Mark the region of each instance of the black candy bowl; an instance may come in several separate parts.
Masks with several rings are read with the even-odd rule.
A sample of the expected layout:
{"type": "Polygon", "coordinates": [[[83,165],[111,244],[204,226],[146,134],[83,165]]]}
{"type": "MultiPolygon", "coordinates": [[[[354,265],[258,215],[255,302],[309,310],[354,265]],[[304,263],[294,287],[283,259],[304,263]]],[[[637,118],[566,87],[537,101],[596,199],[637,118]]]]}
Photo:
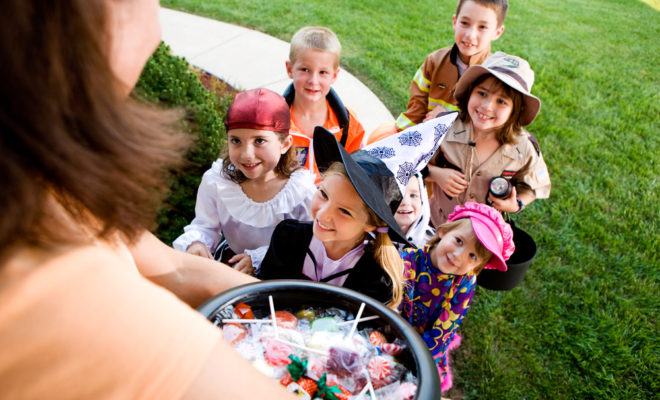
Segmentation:
{"type": "Polygon", "coordinates": [[[198,311],[211,321],[215,320],[216,314],[226,307],[241,302],[250,305],[256,319],[270,316],[269,295],[273,297],[275,308],[279,310],[288,308],[295,309],[305,305],[325,308],[336,307],[357,315],[362,302],[366,304],[361,317],[376,315],[381,318],[360,323],[359,329],[369,327],[380,330],[390,342],[399,337],[408,347],[396,358],[418,378],[418,387],[415,399],[423,400],[440,398],[440,382],[436,366],[426,345],[414,329],[399,315],[375,299],[349,289],[321,283],[298,280],[270,280],[237,287],[214,296],[199,307],[198,311]]]}

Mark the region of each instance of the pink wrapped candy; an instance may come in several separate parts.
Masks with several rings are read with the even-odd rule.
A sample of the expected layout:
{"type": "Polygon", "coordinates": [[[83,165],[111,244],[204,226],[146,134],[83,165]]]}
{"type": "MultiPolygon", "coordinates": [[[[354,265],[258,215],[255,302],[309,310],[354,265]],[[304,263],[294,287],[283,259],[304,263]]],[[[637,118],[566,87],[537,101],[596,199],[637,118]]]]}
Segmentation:
{"type": "Polygon", "coordinates": [[[288,357],[289,355],[294,353],[294,349],[292,347],[282,343],[272,338],[267,344],[264,354],[264,357],[267,363],[272,366],[285,366],[292,362],[288,357]]]}

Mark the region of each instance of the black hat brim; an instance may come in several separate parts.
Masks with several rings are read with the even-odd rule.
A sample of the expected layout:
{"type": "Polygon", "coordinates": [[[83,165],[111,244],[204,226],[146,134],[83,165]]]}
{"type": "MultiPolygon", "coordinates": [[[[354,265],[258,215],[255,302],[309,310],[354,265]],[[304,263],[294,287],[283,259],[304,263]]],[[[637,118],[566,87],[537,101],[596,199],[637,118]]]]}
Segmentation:
{"type": "Polygon", "coordinates": [[[359,149],[350,155],[336,139],[334,135],[323,127],[317,126],[314,132],[313,142],[314,156],[318,169],[322,173],[335,162],[341,162],[344,166],[353,187],[364,202],[388,227],[388,233],[392,241],[404,244],[409,247],[414,247],[406,238],[393,216],[403,197],[397,184],[394,175],[382,161],[359,149]]]}

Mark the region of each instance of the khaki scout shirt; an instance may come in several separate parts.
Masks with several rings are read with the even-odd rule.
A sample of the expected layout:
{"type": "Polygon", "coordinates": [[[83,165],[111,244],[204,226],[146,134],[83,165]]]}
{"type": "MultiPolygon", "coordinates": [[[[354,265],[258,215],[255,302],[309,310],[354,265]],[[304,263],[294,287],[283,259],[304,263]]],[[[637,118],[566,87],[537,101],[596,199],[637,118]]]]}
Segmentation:
{"type": "MultiPolygon", "coordinates": [[[[427,113],[439,105],[443,106],[450,111],[458,111],[458,103],[454,96],[455,87],[460,77],[456,60],[459,54],[456,44],[452,46],[440,49],[429,54],[416,73],[410,86],[411,97],[406,111],[400,114],[396,121],[397,129],[402,130],[422,122],[427,113]]],[[[480,64],[490,55],[490,47],[470,58],[468,66],[480,64]]]]}
{"type": "Polygon", "coordinates": [[[438,162],[438,153],[442,152],[447,162],[462,172],[469,183],[467,189],[456,198],[449,198],[436,183],[432,183],[432,195],[429,201],[431,212],[431,222],[436,227],[444,222],[457,204],[463,204],[467,201],[482,203],[486,202],[490,180],[501,175],[510,179],[515,185],[518,193],[529,193],[538,198],[549,198],[551,184],[547,168],[541,153],[537,151],[531,140],[529,132],[523,130],[522,134],[516,137],[515,144],[503,144],[486,160],[479,165],[477,157],[476,148],[468,143],[473,142],[471,124],[457,120],[447,134],[440,148],[434,157],[434,164],[438,162]]]}

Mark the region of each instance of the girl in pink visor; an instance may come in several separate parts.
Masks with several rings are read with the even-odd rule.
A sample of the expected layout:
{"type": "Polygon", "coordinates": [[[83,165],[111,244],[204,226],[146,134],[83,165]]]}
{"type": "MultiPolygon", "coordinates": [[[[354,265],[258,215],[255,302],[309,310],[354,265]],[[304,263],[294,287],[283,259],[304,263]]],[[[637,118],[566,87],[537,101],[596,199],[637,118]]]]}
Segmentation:
{"type": "Polygon", "coordinates": [[[400,313],[418,332],[426,343],[434,358],[440,375],[442,392],[447,390],[453,385],[448,363],[448,351],[458,346],[460,339],[456,331],[468,309],[473,297],[478,273],[486,267],[506,271],[506,262],[514,250],[513,235],[510,225],[504,221],[500,213],[489,205],[467,202],[463,206],[458,205],[449,216],[446,223],[438,227],[435,237],[422,249],[407,248],[401,252],[404,262],[404,278],[405,288],[403,300],[399,308],[400,313]]]}

